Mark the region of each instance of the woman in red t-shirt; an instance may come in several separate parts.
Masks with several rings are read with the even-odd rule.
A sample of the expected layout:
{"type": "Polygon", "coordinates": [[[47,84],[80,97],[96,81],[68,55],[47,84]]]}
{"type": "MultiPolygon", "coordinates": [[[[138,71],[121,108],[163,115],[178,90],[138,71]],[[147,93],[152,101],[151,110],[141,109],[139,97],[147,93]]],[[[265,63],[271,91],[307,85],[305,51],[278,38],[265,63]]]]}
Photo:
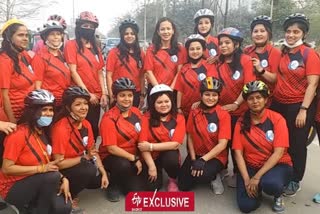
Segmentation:
{"type": "Polygon", "coordinates": [[[218,49],[218,39],[210,34],[214,26],[214,16],[213,12],[209,9],[204,8],[197,11],[194,16],[194,20],[195,24],[194,33],[197,33],[201,35],[205,38],[206,44],[206,50],[204,56],[209,64],[214,64],[212,63],[216,62],[219,50],[218,49]]]}
{"type": "Polygon", "coordinates": [[[306,166],[307,152],[307,142],[310,128],[313,123],[316,110],[316,101],[315,96],[320,76],[320,59],[315,50],[305,45],[304,41],[309,30],[310,26],[308,18],[303,14],[298,13],[290,15],[286,18],[283,24],[283,28],[285,32],[285,40],[280,61],[277,77],[277,83],[274,91],[272,104],[270,108],[280,113],[286,119],[289,131],[289,140],[290,146],[288,151],[292,158],[294,171],[292,180],[289,184],[284,193],[287,196],[293,196],[301,189],[300,182],[304,176],[306,166]]]}
{"type": "Polygon", "coordinates": [[[3,40],[0,52],[0,85],[2,102],[4,111],[9,121],[15,123],[21,116],[24,106],[24,99],[28,93],[34,89],[34,85],[35,77],[33,69],[30,64],[31,62],[31,58],[26,51],[28,44],[28,29],[22,22],[16,19],[11,19],[5,23],[1,31],[3,40]]]}
{"type": "Polygon", "coordinates": [[[69,68],[60,49],[63,44],[64,27],[57,21],[50,20],[44,25],[44,29],[41,31],[40,35],[45,45],[44,47],[40,49],[33,59],[32,62],[32,66],[34,69],[36,76],[36,80],[35,85],[36,89],[42,88],[52,92],[56,99],[55,105],[57,113],[61,108],[62,95],[65,89],[67,89],[70,85],[71,77],[69,68]]]}
{"type": "Polygon", "coordinates": [[[162,186],[162,169],[165,169],[169,177],[169,181],[167,187],[167,191],[174,192],[178,191],[177,181],[176,180],[180,166],[180,160],[179,147],[183,142],[186,130],[185,129],[185,120],[183,115],[178,113],[177,112],[176,106],[173,100],[173,92],[171,88],[164,84],[160,84],[153,87],[150,92],[150,103],[149,107],[150,111],[143,116],[142,121],[138,147],[145,161],[142,172],[146,181],[147,189],[150,190],[160,189],[162,186]]]}
{"type": "Polygon", "coordinates": [[[7,202],[13,205],[21,212],[25,211],[26,206],[31,210],[27,210],[36,213],[44,213],[67,214],[71,213],[71,195],[69,191],[69,181],[59,171],[58,164],[62,159],[51,161],[52,148],[50,142],[45,133],[44,128],[51,124],[54,113],[54,98],[52,94],[45,90],[41,89],[30,92],[25,99],[25,108],[21,118],[18,122],[18,126],[16,131],[8,136],[5,140],[5,148],[2,169],[0,172],[0,192],[3,199],[7,202]],[[64,197],[60,194],[63,193],[64,197]]]}
{"type": "Polygon", "coordinates": [[[179,190],[188,191],[197,183],[207,183],[211,182],[212,191],[216,194],[223,194],[224,188],[219,173],[219,172],[225,168],[228,159],[227,144],[231,137],[231,119],[229,113],[221,108],[221,107],[218,103],[222,86],[221,82],[217,79],[213,77],[206,77],[200,84],[201,101],[199,106],[196,108],[191,110],[187,123],[188,141],[188,154],[181,168],[179,175],[179,190]]]}
{"type": "Polygon", "coordinates": [[[142,49],[140,48],[138,36],[139,28],[137,24],[134,20],[130,19],[126,19],[121,23],[119,27],[120,37],[120,43],[114,48],[109,52],[106,65],[107,77],[107,83],[108,93],[110,100],[110,104],[111,106],[114,100],[112,89],[112,83],[116,80],[122,77],[128,78],[134,82],[136,89],[134,96],[133,106],[138,107],[142,107],[145,95],[145,81],[143,69],[144,53],[142,49]]]}
{"type": "Polygon", "coordinates": [[[86,90],[77,86],[73,86],[64,91],[62,98],[63,108],[56,118],[51,131],[52,151],[55,160],[63,159],[58,165],[61,173],[69,179],[70,183],[70,190],[73,200],[73,210],[79,212],[84,210],[78,207],[78,194],[85,189],[107,188],[109,182],[104,168],[97,150],[95,147],[93,131],[89,122],[85,119],[88,112],[90,96],[86,90]]]}
{"type": "Polygon", "coordinates": [[[292,162],[287,150],[289,146],[289,139],[288,130],[285,119],[278,113],[267,109],[266,106],[270,92],[266,84],[261,81],[254,81],[246,84],[243,88],[242,95],[249,108],[245,113],[237,122],[234,133],[232,147],[235,151],[235,155],[239,171],[237,178],[237,202],[241,212],[248,213],[255,210],[261,205],[262,195],[262,191],[269,195],[274,196],[274,203],[272,209],[276,212],[283,212],[285,209],[282,194],[286,185],[289,183],[292,175],[292,162]]]}
{"type": "Polygon", "coordinates": [[[185,44],[188,54],[187,58],[189,63],[184,64],[179,73],[175,87],[177,91],[177,107],[179,112],[184,114],[187,119],[190,110],[193,103],[200,101],[199,87],[200,89],[200,82],[208,76],[212,76],[217,77],[217,71],[215,65],[207,63],[203,56],[206,49],[206,43],[204,38],[199,34],[191,34],[188,38],[185,44]]]}
{"type": "Polygon", "coordinates": [[[141,129],[141,119],[142,115],[139,110],[133,106],[134,93],[136,88],[133,81],[127,78],[120,78],[112,83],[112,91],[116,102],[115,106],[105,113],[101,121],[100,130],[100,134],[102,139],[102,143],[99,150],[100,155],[103,160],[104,167],[110,174],[110,184],[107,189],[106,196],[109,201],[119,201],[119,188],[125,195],[129,192],[134,191],[143,191],[143,181],[141,176],[142,166],[139,151],[137,147],[139,136],[141,129]]]}

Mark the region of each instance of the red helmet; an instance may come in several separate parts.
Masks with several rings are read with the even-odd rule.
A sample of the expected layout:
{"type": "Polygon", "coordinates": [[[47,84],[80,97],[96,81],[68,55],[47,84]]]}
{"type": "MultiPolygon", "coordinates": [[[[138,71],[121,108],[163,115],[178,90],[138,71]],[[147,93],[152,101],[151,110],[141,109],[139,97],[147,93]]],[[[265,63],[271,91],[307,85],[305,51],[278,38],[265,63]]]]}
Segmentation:
{"type": "Polygon", "coordinates": [[[90,22],[94,24],[95,24],[96,29],[97,28],[99,24],[99,22],[96,16],[91,12],[87,11],[83,11],[83,13],[82,11],[76,21],[76,25],[81,24],[84,22],[90,22]]]}
{"type": "Polygon", "coordinates": [[[55,14],[54,15],[50,15],[47,20],[48,21],[58,21],[60,24],[64,29],[64,31],[67,27],[66,21],[65,20],[62,16],[55,14]]]}

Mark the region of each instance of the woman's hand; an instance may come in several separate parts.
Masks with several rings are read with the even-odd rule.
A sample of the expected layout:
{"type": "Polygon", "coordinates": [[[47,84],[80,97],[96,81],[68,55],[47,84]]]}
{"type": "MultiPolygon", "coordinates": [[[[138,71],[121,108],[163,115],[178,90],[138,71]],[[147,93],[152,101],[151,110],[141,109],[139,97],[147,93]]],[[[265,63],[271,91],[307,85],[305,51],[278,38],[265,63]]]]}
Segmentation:
{"type": "Polygon", "coordinates": [[[144,96],[140,96],[139,106],[138,107],[140,110],[144,107],[145,103],[145,97],[144,96]]]}
{"type": "Polygon", "coordinates": [[[245,181],[246,189],[247,193],[249,197],[253,198],[257,198],[258,196],[260,179],[258,179],[254,177],[251,178],[251,179],[246,182],[245,181]]]}
{"type": "Polygon", "coordinates": [[[56,171],[60,170],[59,169],[58,165],[56,165],[64,159],[57,159],[55,160],[50,162],[45,165],[42,165],[38,166],[38,171],[41,173],[56,171]],[[39,169],[40,167],[40,171],[39,169]]]}
{"type": "Polygon", "coordinates": [[[64,177],[62,180],[62,183],[61,183],[59,191],[57,195],[59,196],[60,195],[63,193],[65,198],[65,202],[67,205],[69,199],[71,203],[72,201],[72,199],[69,187],[69,183],[68,179],[64,177]]]}
{"type": "Polygon", "coordinates": [[[200,101],[193,103],[191,109],[195,109],[200,105],[200,101]]]}
{"type": "Polygon", "coordinates": [[[106,189],[108,187],[109,183],[109,182],[108,178],[106,174],[102,174],[101,183],[101,189],[106,189]]]}
{"type": "Polygon", "coordinates": [[[137,175],[139,175],[141,173],[142,169],[142,164],[140,160],[138,160],[135,162],[135,166],[137,169],[137,175]]]}
{"type": "Polygon", "coordinates": [[[138,143],[138,147],[141,152],[144,152],[151,151],[150,147],[151,149],[151,144],[149,142],[145,141],[138,143]]]}
{"type": "Polygon", "coordinates": [[[306,124],[307,110],[301,109],[300,110],[296,118],[295,124],[297,128],[303,128],[305,125],[306,124]]]}
{"type": "Polygon", "coordinates": [[[101,107],[104,109],[107,107],[108,103],[108,99],[107,95],[103,94],[101,97],[100,102],[101,107]]]}
{"type": "Polygon", "coordinates": [[[211,56],[207,58],[207,63],[209,64],[213,64],[218,61],[218,56],[211,56]]]}
{"type": "Polygon", "coordinates": [[[90,95],[90,103],[93,105],[98,105],[99,104],[99,100],[95,94],[91,93],[89,93],[90,95]]]}
{"type": "Polygon", "coordinates": [[[229,112],[232,112],[238,109],[239,107],[237,104],[233,103],[231,104],[229,104],[222,106],[222,110],[223,109],[229,112]]]}
{"type": "Polygon", "coordinates": [[[257,58],[251,58],[251,60],[253,64],[253,65],[258,72],[262,72],[263,68],[261,65],[260,60],[257,58]]]}
{"type": "Polygon", "coordinates": [[[194,177],[199,177],[203,175],[203,173],[206,162],[203,158],[199,158],[197,159],[193,161],[192,160],[191,169],[191,175],[194,177]]]}
{"type": "Polygon", "coordinates": [[[154,165],[154,167],[151,167],[148,169],[149,179],[150,182],[155,182],[157,179],[157,169],[154,165]]]}
{"type": "Polygon", "coordinates": [[[15,123],[0,121],[0,131],[1,131],[7,134],[7,135],[11,133],[16,130],[16,125],[15,123]]]}

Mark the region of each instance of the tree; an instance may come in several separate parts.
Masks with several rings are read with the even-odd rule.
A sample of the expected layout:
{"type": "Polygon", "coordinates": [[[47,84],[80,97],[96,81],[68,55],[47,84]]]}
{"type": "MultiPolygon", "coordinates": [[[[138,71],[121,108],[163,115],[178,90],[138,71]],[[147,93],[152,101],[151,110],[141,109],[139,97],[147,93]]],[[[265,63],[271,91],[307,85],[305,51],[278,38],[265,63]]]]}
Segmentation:
{"type": "Polygon", "coordinates": [[[0,22],[4,22],[14,17],[19,19],[22,18],[33,18],[37,16],[41,8],[47,7],[55,3],[57,3],[53,0],[46,1],[36,0],[1,0],[0,3],[0,22]]]}

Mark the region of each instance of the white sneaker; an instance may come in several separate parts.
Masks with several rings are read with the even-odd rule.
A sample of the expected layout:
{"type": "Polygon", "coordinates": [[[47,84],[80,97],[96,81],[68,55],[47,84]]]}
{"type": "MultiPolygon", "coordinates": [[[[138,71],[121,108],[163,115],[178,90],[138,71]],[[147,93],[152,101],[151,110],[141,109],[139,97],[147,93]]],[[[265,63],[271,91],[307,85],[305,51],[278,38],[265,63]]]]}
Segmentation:
{"type": "Polygon", "coordinates": [[[219,172],[216,176],[216,179],[211,181],[211,188],[213,192],[217,195],[219,195],[223,194],[224,190],[224,188],[223,184],[221,180],[221,176],[219,172]]]}
{"type": "Polygon", "coordinates": [[[228,181],[227,179],[228,186],[232,188],[236,188],[237,186],[237,174],[234,174],[230,177],[229,177],[228,181]]]}

